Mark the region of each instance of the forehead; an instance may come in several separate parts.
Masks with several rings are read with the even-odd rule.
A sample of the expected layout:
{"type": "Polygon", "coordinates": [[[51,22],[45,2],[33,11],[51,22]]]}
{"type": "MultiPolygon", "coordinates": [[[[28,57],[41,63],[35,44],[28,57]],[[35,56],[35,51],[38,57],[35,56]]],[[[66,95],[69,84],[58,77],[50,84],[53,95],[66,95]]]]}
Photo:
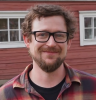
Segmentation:
{"type": "Polygon", "coordinates": [[[66,30],[66,24],[65,19],[61,16],[49,16],[51,17],[47,17],[35,18],[32,23],[32,31],[37,31],[50,30],[51,31],[52,30],[56,30],[56,28],[58,32],[59,30],[62,31],[66,30]]]}

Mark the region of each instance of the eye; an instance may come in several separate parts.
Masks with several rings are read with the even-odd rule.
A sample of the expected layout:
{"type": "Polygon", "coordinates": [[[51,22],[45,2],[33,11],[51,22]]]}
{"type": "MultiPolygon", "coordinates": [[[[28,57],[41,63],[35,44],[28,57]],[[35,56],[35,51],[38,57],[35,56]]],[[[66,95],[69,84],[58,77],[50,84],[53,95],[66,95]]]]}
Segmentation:
{"type": "Polygon", "coordinates": [[[57,37],[62,37],[62,34],[56,34],[57,37]]]}
{"type": "Polygon", "coordinates": [[[36,35],[36,37],[41,38],[48,38],[49,34],[48,36],[49,33],[45,32],[37,32],[36,35]]]}
{"type": "Polygon", "coordinates": [[[38,32],[37,35],[38,36],[42,36],[42,37],[46,36],[46,33],[42,32],[38,32]]]}
{"type": "Polygon", "coordinates": [[[46,36],[46,34],[44,33],[40,33],[39,36],[46,36]]]}
{"type": "Polygon", "coordinates": [[[64,34],[62,33],[56,33],[55,36],[58,37],[64,37],[64,34]]]}

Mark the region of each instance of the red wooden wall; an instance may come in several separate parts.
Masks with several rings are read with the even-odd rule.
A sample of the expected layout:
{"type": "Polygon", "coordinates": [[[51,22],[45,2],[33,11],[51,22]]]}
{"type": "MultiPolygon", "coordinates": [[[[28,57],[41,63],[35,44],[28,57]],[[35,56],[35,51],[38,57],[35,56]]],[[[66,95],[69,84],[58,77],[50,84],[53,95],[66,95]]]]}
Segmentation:
{"type": "MultiPolygon", "coordinates": [[[[96,10],[96,1],[92,2],[86,1],[85,3],[84,1],[80,2],[59,2],[61,1],[55,2],[33,2],[29,1],[31,2],[0,2],[0,11],[6,11],[23,10],[25,11],[27,9],[31,6],[38,3],[45,3],[58,4],[64,6],[65,6],[73,12],[74,12],[76,17],[77,17],[78,21],[78,31],[74,39],[73,40],[72,45],[69,51],[68,52],[66,60],[67,63],[77,69],[85,71],[92,74],[96,74],[96,45],[92,46],[85,46],[81,47],[80,45],[80,41],[79,24],[79,11],[90,10],[96,10]]],[[[0,79],[9,79],[13,77],[22,72],[24,68],[25,68],[27,64],[31,63],[31,57],[28,55],[27,50],[26,48],[14,48],[10,49],[0,49],[0,79]]]]}

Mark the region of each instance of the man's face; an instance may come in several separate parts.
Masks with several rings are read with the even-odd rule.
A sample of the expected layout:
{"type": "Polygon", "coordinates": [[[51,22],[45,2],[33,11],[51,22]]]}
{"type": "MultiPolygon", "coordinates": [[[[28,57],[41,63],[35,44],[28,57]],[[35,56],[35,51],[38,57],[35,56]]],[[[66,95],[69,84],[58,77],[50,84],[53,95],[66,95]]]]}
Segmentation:
{"type": "MultiPolygon", "coordinates": [[[[27,47],[29,48],[29,51],[31,55],[33,60],[33,65],[35,62],[35,66],[37,64],[43,71],[48,72],[52,72],[59,68],[60,66],[63,62],[66,56],[67,50],[70,47],[71,41],[70,39],[69,42],[61,43],[56,43],[54,40],[53,36],[50,36],[50,38],[47,42],[43,43],[37,42],[35,39],[34,35],[32,35],[32,42],[28,41],[27,40],[27,44],[25,41],[27,47]]],[[[34,20],[32,24],[32,31],[40,31],[55,32],[67,32],[67,29],[65,21],[63,18],[64,17],[58,16],[53,16],[49,17],[41,17],[39,20],[38,18],[34,19],[34,20]]],[[[34,64],[33,67],[35,67],[34,64]]]]}

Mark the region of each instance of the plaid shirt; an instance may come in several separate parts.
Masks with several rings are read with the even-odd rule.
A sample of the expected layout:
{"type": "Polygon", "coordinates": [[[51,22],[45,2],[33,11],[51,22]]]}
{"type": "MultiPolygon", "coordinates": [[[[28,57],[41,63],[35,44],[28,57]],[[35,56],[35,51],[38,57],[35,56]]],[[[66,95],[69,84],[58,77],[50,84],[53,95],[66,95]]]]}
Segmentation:
{"type": "MultiPolygon", "coordinates": [[[[96,100],[96,78],[89,74],[81,71],[75,70],[77,69],[73,69],[69,66],[70,65],[64,64],[66,71],[66,76],[65,81],[59,94],[56,100],[96,100]]],[[[0,90],[0,100],[44,100],[44,99],[30,84],[28,80],[28,71],[32,69],[32,64],[31,64],[29,65],[28,65],[24,71],[19,75],[12,79],[1,87],[0,90]]]]}

